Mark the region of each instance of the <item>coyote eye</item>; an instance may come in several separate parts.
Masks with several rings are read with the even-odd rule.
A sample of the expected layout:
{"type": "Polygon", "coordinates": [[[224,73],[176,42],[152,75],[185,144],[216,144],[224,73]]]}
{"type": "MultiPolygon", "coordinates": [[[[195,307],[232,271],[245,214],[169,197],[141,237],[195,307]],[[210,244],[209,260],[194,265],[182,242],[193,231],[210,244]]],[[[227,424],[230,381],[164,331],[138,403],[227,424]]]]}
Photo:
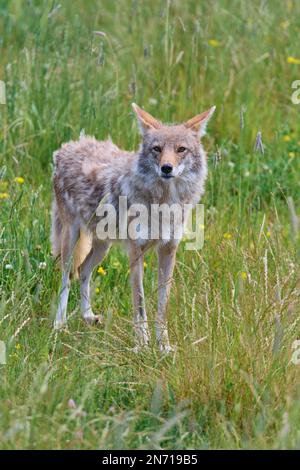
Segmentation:
{"type": "Polygon", "coordinates": [[[161,153],[162,149],[160,146],[154,146],[153,149],[155,152],[160,153],[161,153]]]}
{"type": "Polygon", "coordinates": [[[186,147],[180,146],[177,150],[178,153],[182,153],[186,151],[188,149],[184,148],[186,147]]]}

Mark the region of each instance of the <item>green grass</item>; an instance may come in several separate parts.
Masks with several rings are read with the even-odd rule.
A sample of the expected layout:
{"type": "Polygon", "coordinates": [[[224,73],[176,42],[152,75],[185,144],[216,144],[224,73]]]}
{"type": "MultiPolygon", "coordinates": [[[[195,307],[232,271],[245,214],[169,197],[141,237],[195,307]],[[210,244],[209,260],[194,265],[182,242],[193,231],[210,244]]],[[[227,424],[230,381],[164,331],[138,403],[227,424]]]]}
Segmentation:
{"type": "MultiPolygon", "coordinates": [[[[291,363],[293,342],[300,337],[299,237],[291,206],[299,213],[300,132],[299,107],[291,103],[292,82],[300,77],[300,65],[288,63],[287,57],[299,57],[300,4],[295,1],[157,1],[63,1],[26,1],[0,1],[0,79],[6,82],[7,105],[0,105],[1,220],[0,233],[0,339],[7,344],[7,365],[0,365],[0,448],[113,448],[296,448],[300,446],[300,367],[291,363]],[[174,357],[160,357],[153,340],[150,350],[137,356],[128,350],[133,344],[127,258],[121,251],[113,249],[103,263],[107,276],[93,275],[94,309],[105,313],[105,328],[86,327],[80,318],[78,285],[73,286],[70,300],[68,332],[54,333],[51,327],[61,278],[50,255],[49,234],[51,195],[52,152],[65,141],[78,137],[81,128],[100,139],[110,134],[118,145],[131,149],[139,145],[137,127],[129,106],[133,100],[164,121],[181,121],[215,104],[217,109],[204,142],[209,154],[209,177],[205,198],[205,247],[198,252],[179,251],[169,311],[170,336],[177,349],[174,357]],[[266,153],[253,152],[257,131],[261,131],[266,153]],[[93,30],[105,31],[107,38],[92,35],[93,30]],[[24,177],[23,185],[14,181],[14,177],[24,177]]],[[[155,314],[157,266],[154,254],[147,255],[145,287],[151,331],[155,314]]]]}

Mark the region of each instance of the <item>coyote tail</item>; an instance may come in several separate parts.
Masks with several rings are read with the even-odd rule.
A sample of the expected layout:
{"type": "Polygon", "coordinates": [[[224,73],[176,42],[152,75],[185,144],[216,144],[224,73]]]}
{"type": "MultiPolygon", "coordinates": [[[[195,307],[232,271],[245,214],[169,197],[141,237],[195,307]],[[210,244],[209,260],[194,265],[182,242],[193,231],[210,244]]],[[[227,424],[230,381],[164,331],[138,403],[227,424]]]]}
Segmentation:
{"type": "Polygon", "coordinates": [[[60,218],[58,208],[56,202],[54,198],[52,205],[52,218],[51,239],[52,254],[56,259],[61,253],[61,243],[62,227],[62,223],[60,218]]]}
{"type": "Polygon", "coordinates": [[[92,247],[92,236],[81,229],[80,232],[80,236],[76,244],[73,255],[73,260],[72,275],[73,279],[78,279],[79,277],[79,268],[89,253],[92,247]]]}

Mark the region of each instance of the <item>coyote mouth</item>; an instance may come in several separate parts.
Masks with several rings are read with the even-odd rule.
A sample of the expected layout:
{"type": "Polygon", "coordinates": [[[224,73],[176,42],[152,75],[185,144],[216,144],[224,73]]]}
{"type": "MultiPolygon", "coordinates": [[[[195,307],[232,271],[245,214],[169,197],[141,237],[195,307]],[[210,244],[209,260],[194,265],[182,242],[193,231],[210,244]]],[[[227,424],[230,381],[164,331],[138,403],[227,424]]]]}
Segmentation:
{"type": "Polygon", "coordinates": [[[169,179],[174,177],[174,175],[166,174],[165,175],[161,175],[162,178],[165,179],[169,179]]]}

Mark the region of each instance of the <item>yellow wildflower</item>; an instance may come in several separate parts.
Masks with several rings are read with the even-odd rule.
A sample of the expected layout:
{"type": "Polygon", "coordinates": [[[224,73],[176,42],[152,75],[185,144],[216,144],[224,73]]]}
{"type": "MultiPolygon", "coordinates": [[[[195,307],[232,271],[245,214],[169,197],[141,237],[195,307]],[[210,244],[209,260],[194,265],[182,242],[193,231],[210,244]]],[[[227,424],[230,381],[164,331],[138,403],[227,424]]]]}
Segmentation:
{"type": "Polygon", "coordinates": [[[294,158],[295,156],[295,152],[289,152],[288,155],[290,158],[294,158]]]}
{"type": "Polygon", "coordinates": [[[289,26],[289,21],[285,20],[286,21],[282,21],[280,24],[280,28],[284,30],[288,28],[289,26]]]}
{"type": "Polygon", "coordinates": [[[98,288],[95,288],[95,293],[98,294],[100,293],[100,288],[96,287],[98,288]]]}
{"type": "Polygon", "coordinates": [[[266,235],[269,239],[271,237],[271,233],[272,232],[268,231],[267,230],[266,235]]]}
{"type": "Polygon", "coordinates": [[[25,180],[24,179],[23,177],[16,177],[14,178],[14,182],[15,182],[19,184],[23,184],[25,180]]]}
{"type": "Polygon", "coordinates": [[[289,135],[284,135],[283,137],[283,141],[286,142],[292,141],[291,140],[291,136],[289,135]]]}
{"type": "Polygon", "coordinates": [[[21,348],[21,347],[20,343],[17,343],[15,347],[16,350],[20,350],[21,348]]]}
{"type": "Polygon", "coordinates": [[[0,194],[0,200],[3,199],[1,200],[8,199],[9,198],[9,194],[5,192],[1,193],[0,194]]]}
{"type": "Polygon", "coordinates": [[[240,273],[240,275],[241,279],[246,280],[247,278],[247,273],[243,271],[243,272],[240,273]]]}
{"type": "Polygon", "coordinates": [[[223,238],[227,240],[230,240],[232,238],[232,234],[228,232],[226,232],[223,234],[223,238]]]}
{"type": "Polygon", "coordinates": [[[288,56],[290,57],[287,57],[287,63],[292,64],[298,64],[296,65],[300,64],[300,59],[292,56],[288,56]]]}
{"type": "Polygon", "coordinates": [[[143,265],[145,269],[146,268],[147,268],[148,265],[147,262],[144,261],[143,265]]]}
{"type": "Polygon", "coordinates": [[[103,267],[100,266],[97,271],[100,275],[105,276],[107,274],[103,267]]]}
{"type": "Polygon", "coordinates": [[[221,44],[220,43],[218,40],[214,39],[210,39],[209,41],[208,39],[208,44],[213,47],[217,47],[221,44]]]}

